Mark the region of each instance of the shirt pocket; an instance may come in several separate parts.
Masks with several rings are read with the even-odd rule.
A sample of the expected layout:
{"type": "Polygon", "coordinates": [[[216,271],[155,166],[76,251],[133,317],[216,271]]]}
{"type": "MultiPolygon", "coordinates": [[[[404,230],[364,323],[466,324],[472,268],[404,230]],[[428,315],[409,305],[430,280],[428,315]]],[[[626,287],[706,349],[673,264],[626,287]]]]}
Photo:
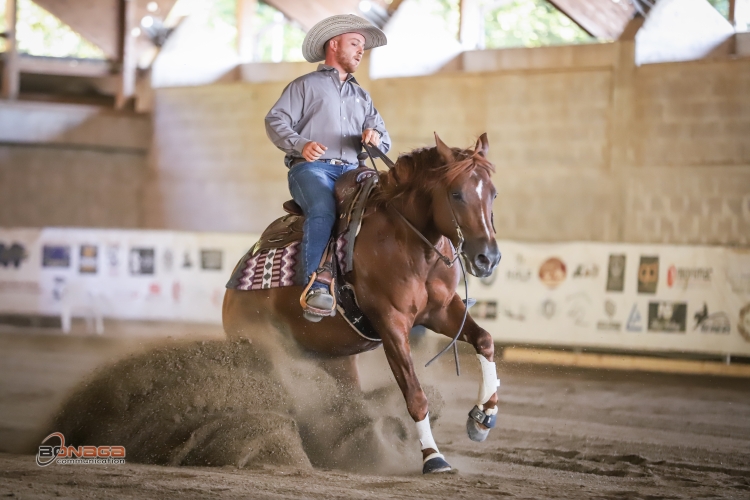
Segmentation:
{"type": "Polygon", "coordinates": [[[346,119],[350,121],[351,130],[361,133],[363,129],[366,115],[366,110],[368,106],[367,100],[363,97],[358,95],[352,95],[344,97],[344,108],[346,119]]]}

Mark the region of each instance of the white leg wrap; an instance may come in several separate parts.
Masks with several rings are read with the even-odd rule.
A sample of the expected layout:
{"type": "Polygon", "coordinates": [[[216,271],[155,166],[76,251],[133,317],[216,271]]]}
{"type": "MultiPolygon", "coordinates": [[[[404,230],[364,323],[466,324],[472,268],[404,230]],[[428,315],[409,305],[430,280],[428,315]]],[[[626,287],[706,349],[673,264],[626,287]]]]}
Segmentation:
{"type": "Polygon", "coordinates": [[[481,408],[497,390],[500,385],[500,382],[497,375],[495,362],[490,362],[483,356],[477,353],[477,356],[480,362],[482,371],[482,382],[479,388],[478,401],[477,405],[481,408]]]}
{"type": "Polygon", "coordinates": [[[429,448],[431,448],[438,451],[438,448],[436,444],[432,435],[431,428],[429,420],[429,412],[422,421],[416,422],[417,431],[422,450],[429,448]]]}

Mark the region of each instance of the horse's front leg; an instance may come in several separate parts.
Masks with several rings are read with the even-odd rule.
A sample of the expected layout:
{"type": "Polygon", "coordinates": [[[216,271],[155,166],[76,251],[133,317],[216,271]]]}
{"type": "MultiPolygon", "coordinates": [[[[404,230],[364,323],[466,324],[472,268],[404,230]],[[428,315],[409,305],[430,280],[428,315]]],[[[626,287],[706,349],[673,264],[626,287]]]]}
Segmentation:
{"type": "MultiPolygon", "coordinates": [[[[470,343],[475,349],[481,366],[482,376],[476,405],[469,414],[467,422],[467,432],[471,440],[480,442],[485,440],[489,434],[489,430],[495,426],[497,411],[497,388],[500,384],[497,375],[496,366],[494,360],[494,343],[490,334],[475,323],[472,317],[468,315],[459,340],[470,343]]],[[[456,293],[451,300],[448,306],[434,314],[426,326],[437,332],[452,338],[457,333],[464,315],[465,305],[456,293]]]]}
{"type": "Polygon", "coordinates": [[[415,373],[411,356],[408,334],[412,326],[412,320],[397,312],[380,316],[374,321],[376,327],[381,334],[385,354],[393,374],[401,390],[406,402],[408,412],[415,422],[423,456],[423,474],[450,471],[451,467],[440,453],[432,435],[429,417],[428,401],[415,373]]]}

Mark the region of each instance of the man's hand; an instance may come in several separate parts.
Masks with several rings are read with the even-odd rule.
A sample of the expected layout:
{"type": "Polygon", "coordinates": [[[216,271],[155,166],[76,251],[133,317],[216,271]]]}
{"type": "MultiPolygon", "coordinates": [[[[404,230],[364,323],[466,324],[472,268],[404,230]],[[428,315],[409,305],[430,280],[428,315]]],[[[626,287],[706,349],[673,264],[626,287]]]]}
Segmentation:
{"type": "Polygon", "coordinates": [[[362,136],[362,140],[363,144],[370,144],[374,146],[379,146],[380,142],[380,136],[378,132],[374,129],[365,129],[362,136]]]}
{"type": "Polygon", "coordinates": [[[302,151],[302,155],[307,161],[311,162],[315,161],[323,155],[327,149],[327,147],[319,143],[314,141],[310,141],[305,144],[302,151]]]}

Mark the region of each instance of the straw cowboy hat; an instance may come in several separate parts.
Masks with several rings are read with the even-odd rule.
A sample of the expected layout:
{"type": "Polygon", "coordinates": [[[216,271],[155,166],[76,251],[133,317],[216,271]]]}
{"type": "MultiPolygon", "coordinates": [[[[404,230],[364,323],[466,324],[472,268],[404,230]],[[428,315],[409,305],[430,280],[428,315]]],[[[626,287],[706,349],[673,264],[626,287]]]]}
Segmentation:
{"type": "Polygon", "coordinates": [[[302,48],[303,57],[309,62],[313,63],[325,60],[325,43],[336,36],[347,33],[360,33],[365,39],[365,50],[367,50],[388,44],[385,34],[378,28],[359,16],[349,14],[347,15],[335,15],[322,20],[312,27],[305,37],[302,48]]]}

